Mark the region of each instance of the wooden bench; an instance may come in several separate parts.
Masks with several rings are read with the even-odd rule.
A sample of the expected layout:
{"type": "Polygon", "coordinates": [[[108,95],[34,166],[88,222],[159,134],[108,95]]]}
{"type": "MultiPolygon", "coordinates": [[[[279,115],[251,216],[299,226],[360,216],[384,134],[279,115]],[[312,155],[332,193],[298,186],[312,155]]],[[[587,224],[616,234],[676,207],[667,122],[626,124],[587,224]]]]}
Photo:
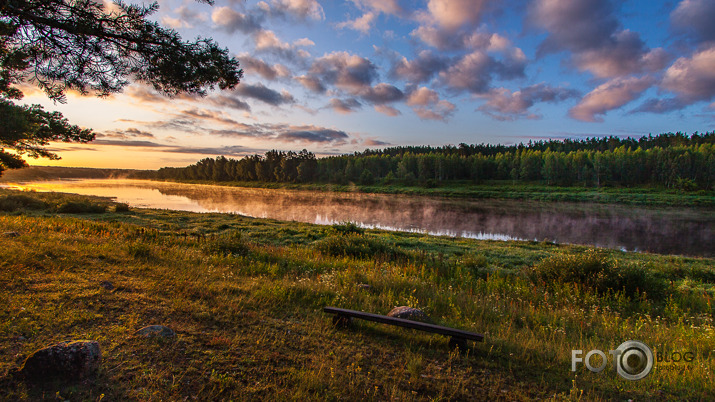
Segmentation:
{"type": "Polygon", "coordinates": [[[447,327],[426,323],[404,319],[352,310],[333,307],[324,307],[323,311],[330,314],[334,314],[333,321],[334,325],[339,326],[346,326],[350,324],[352,318],[356,318],[391,325],[415,329],[428,332],[451,336],[449,343],[450,350],[457,347],[461,350],[466,350],[467,346],[467,340],[483,341],[483,335],[475,333],[447,327]]]}

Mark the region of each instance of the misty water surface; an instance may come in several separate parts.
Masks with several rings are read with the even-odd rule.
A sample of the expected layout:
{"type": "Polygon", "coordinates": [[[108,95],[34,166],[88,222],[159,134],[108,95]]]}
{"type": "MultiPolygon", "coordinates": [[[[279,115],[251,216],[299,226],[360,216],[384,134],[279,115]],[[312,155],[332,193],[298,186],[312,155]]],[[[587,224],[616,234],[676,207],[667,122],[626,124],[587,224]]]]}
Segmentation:
{"type": "Polygon", "coordinates": [[[112,197],[131,206],[201,212],[237,213],[246,216],[323,224],[351,221],[365,227],[484,239],[507,240],[548,240],[560,243],[573,243],[626,250],[713,257],[713,229],[715,222],[715,212],[708,210],[617,206],[611,205],[499,200],[460,200],[431,197],[318,192],[287,190],[257,189],[130,180],[66,180],[58,181],[25,183],[20,187],[40,191],[56,191],[112,197]]]}

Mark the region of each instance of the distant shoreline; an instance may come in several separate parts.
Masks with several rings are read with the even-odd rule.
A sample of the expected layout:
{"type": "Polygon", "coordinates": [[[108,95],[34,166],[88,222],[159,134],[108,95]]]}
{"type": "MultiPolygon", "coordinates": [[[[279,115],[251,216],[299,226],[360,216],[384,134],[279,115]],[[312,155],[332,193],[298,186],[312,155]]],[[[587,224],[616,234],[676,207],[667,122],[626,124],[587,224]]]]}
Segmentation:
{"type": "MultiPolygon", "coordinates": [[[[482,184],[476,184],[460,181],[446,181],[431,187],[415,185],[387,184],[362,185],[353,183],[344,185],[324,183],[231,182],[194,180],[152,180],[157,181],[251,188],[298,190],[329,192],[343,192],[429,196],[469,199],[500,199],[611,204],[662,207],[682,207],[715,208],[715,192],[706,190],[688,191],[642,187],[627,188],[623,187],[562,187],[537,184],[513,184],[509,182],[489,182],[482,184]]],[[[101,179],[122,178],[135,179],[134,174],[140,170],[124,169],[107,169],[60,167],[33,167],[23,169],[6,171],[0,178],[0,182],[13,182],[70,179],[101,179]]]]}

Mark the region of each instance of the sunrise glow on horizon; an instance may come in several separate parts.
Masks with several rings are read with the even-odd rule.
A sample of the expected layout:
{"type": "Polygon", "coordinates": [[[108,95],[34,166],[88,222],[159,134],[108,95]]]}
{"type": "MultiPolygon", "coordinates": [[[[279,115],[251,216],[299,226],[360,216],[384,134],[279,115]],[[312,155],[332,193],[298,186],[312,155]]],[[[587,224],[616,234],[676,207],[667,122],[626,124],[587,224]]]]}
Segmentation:
{"type": "Polygon", "coordinates": [[[245,76],[235,91],[213,91],[203,98],[182,95],[172,99],[159,95],[146,85],[132,84],[121,93],[103,99],[69,93],[67,104],[55,104],[36,88],[23,86],[25,104],[42,104],[46,110],[59,110],[74,124],[95,129],[98,138],[89,144],[51,144],[62,160],[28,159],[30,165],[149,169],[192,164],[201,158],[221,155],[236,158],[273,149],[298,151],[304,148],[320,156],[402,145],[441,145],[465,143],[514,144],[531,140],[613,136],[635,137],[666,132],[703,132],[715,129],[715,4],[710,0],[655,1],[549,0],[424,0],[354,0],[346,1],[280,0],[248,1],[216,0],[214,7],[188,0],[160,0],[160,10],[151,18],[178,31],[186,41],[210,36],[239,60],[245,76]]]}

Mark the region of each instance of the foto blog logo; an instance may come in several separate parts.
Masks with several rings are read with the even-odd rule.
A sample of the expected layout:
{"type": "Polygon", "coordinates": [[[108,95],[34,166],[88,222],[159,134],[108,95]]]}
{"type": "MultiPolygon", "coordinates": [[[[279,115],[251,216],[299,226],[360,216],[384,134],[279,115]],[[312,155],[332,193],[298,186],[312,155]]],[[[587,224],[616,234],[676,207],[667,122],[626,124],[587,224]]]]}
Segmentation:
{"type": "MultiPolygon", "coordinates": [[[[655,360],[653,353],[649,347],[641,341],[629,340],[621,344],[614,350],[609,350],[609,354],[612,356],[614,368],[621,377],[632,381],[639,380],[646,377],[651,371],[655,360]]],[[[607,355],[601,350],[595,349],[590,351],[583,357],[583,350],[572,350],[572,371],[576,371],[577,363],[583,363],[590,371],[598,373],[604,370],[608,363],[607,355]],[[595,355],[601,356],[601,363],[596,367],[591,364],[591,358],[595,355]]]]}

